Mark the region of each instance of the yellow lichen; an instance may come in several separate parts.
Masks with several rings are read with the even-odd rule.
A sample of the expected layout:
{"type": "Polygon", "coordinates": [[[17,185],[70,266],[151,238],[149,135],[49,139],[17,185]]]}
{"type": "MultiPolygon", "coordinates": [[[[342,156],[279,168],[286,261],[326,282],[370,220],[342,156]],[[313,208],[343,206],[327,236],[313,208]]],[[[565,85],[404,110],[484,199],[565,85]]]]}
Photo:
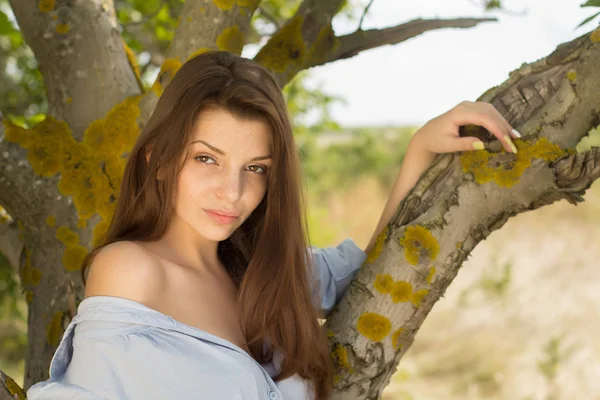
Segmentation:
{"type": "Polygon", "coordinates": [[[57,311],[53,316],[46,330],[46,339],[48,343],[54,347],[58,346],[61,336],[62,338],[63,330],[62,322],[63,314],[61,311],[57,311]]]}
{"type": "Polygon", "coordinates": [[[66,102],[67,104],[71,104],[72,102],[72,97],[68,96],[70,97],[67,97],[66,102]]]}
{"type": "Polygon", "coordinates": [[[241,7],[243,7],[253,11],[257,8],[260,3],[261,0],[237,0],[238,5],[241,7]]]}
{"type": "Polygon", "coordinates": [[[429,271],[428,276],[427,274],[426,281],[429,283],[431,283],[434,276],[436,272],[436,268],[433,266],[432,266],[429,271]]]}
{"type": "Polygon", "coordinates": [[[38,4],[38,9],[43,12],[49,12],[53,10],[55,6],[55,0],[40,0],[38,4]]]}
{"type": "Polygon", "coordinates": [[[27,290],[23,293],[25,294],[25,299],[27,304],[31,304],[32,303],[34,294],[32,290],[27,290]]]}
{"type": "Polygon", "coordinates": [[[164,89],[173,78],[181,66],[181,62],[177,59],[173,58],[169,58],[164,61],[159,72],[155,81],[152,87],[152,91],[159,97],[163,94],[164,89]]]}
{"type": "MultiPolygon", "coordinates": [[[[495,161],[496,157],[485,150],[463,152],[460,156],[460,161],[464,172],[472,173],[476,182],[481,184],[493,181],[500,186],[505,187],[510,187],[520,180],[518,179],[530,165],[532,158],[540,158],[548,161],[552,161],[565,154],[565,150],[563,150],[556,144],[549,142],[547,138],[542,138],[532,143],[518,139],[512,139],[518,149],[518,153],[513,154],[514,159],[510,161],[500,163],[495,161]]],[[[499,154],[506,152],[502,149],[499,154]]]]}
{"type": "Polygon", "coordinates": [[[347,350],[345,347],[338,343],[338,345],[337,343],[333,352],[333,357],[335,365],[342,368],[349,368],[350,366],[349,362],[348,361],[348,355],[347,350]]]}
{"type": "Polygon", "coordinates": [[[327,337],[331,338],[335,336],[335,334],[330,328],[327,333],[327,337]]]}
{"type": "Polygon", "coordinates": [[[404,235],[400,240],[400,244],[404,247],[404,255],[407,261],[412,264],[415,265],[419,263],[420,259],[431,260],[435,260],[439,252],[439,246],[438,242],[428,229],[419,225],[413,225],[406,228],[404,235]]]}
{"type": "Polygon", "coordinates": [[[69,25],[65,23],[58,23],[56,27],[56,32],[60,33],[61,34],[65,34],[69,32],[69,25]]]}
{"type": "Polygon", "coordinates": [[[5,383],[4,385],[15,400],[24,400],[27,398],[25,393],[21,387],[9,376],[6,376],[5,383]]]}
{"type": "Polygon", "coordinates": [[[17,220],[17,224],[18,230],[19,231],[18,238],[22,241],[24,241],[25,235],[25,230],[24,225],[21,220],[17,220]]]}
{"type": "Polygon", "coordinates": [[[109,226],[109,221],[105,220],[103,220],[96,224],[94,228],[93,233],[93,241],[92,246],[95,247],[103,243],[104,239],[105,236],[109,226]]]}
{"type": "Polygon", "coordinates": [[[46,220],[46,224],[50,227],[54,227],[56,224],[56,217],[52,215],[50,216],[48,216],[46,220]]]}
{"type": "Polygon", "coordinates": [[[223,31],[217,38],[216,41],[217,47],[221,50],[236,54],[241,54],[244,44],[244,37],[238,25],[234,25],[226,28],[223,31]]]}
{"type": "Polygon", "coordinates": [[[592,42],[600,42],[600,27],[596,29],[591,33],[590,38],[592,42]]]}
{"type": "Polygon", "coordinates": [[[10,217],[5,209],[0,205],[0,224],[5,223],[11,220],[10,217]]]}
{"type": "Polygon", "coordinates": [[[76,271],[80,269],[84,258],[87,253],[87,249],[83,246],[79,244],[79,235],[65,226],[62,226],[57,229],[56,236],[66,247],[63,254],[63,265],[67,271],[76,271]]]}
{"type": "Polygon", "coordinates": [[[211,51],[212,49],[205,47],[203,47],[194,52],[188,57],[186,61],[187,61],[195,57],[205,53],[211,51]]]}
{"type": "Polygon", "coordinates": [[[126,42],[122,39],[122,44],[124,48],[128,61],[135,74],[138,79],[141,79],[141,73],[139,65],[134,51],[128,46],[126,42]]]}
{"type": "Polygon", "coordinates": [[[383,294],[387,294],[391,292],[393,288],[394,282],[393,277],[389,274],[377,274],[374,284],[375,289],[380,293],[383,294]]]}
{"type": "MultiPolygon", "coordinates": [[[[24,129],[4,120],[6,141],[18,143],[28,151],[27,157],[35,173],[41,176],[50,176],[61,173],[58,188],[63,195],[70,196],[78,212],[82,227],[93,214],[97,214],[102,218],[94,230],[93,244],[98,242],[97,234],[104,234],[114,212],[115,200],[119,193],[127,154],[132,148],[139,133],[139,127],[136,121],[139,114],[139,101],[142,96],[133,96],[126,99],[109,111],[103,119],[92,122],[85,132],[82,142],[74,140],[67,124],[48,116],[41,122],[30,129],[24,129]]],[[[67,270],[79,269],[78,261],[84,250],[74,235],[70,235],[62,226],[57,232],[57,236],[68,242],[65,246],[74,248],[65,253],[63,259],[67,270]]]]}
{"type": "Polygon", "coordinates": [[[236,4],[236,0],[212,0],[215,5],[221,10],[225,11],[230,9],[236,4]]]}
{"type": "Polygon", "coordinates": [[[359,318],[357,324],[357,329],[359,333],[371,340],[378,342],[380,341],[388,335],[391,329],[391,321],[386,317],[377,313],[365,312],[359,318]]]}
{"type": "Polygon", "coordinates": [[[31,249],[25,248],[25,261],[23,266],[19,269],[21,282],[23,286],[34,286],[39,284],[41,280],[42,274],[40,269],[32,266],[32,254],[31,249]]]}
{"type": "Polygon", "coordinates": [[[332,28],[331,24],[322,28],[310,49],[307,59],[307,65],[319,65],[325,63],[327,60],[327,56],[336,51],[341,44],[341,40],[336,36],[332,28]]]}
{"type": "Polygon", "coordinates": [[[378,259],[383,249],[388,233],[388,227],[386,226],[378,236],[375,245],[369,253],[365,262],[367,264],[371,263],[378,259]]]}
{"type": "Polygon", "coordinates": [[[396,281],[393,285],[390,295],[392,296],[392,301],[395,303],[403,302],[407,302],[411,299],[412,291],[412,286],[410,282],[404,281],[396,281]]]}
{"type": "Polygon", "coordinates": [[[574,82],[576,79],[576,71],[572,70],[570,70],[566,75],[567,79],[571,82],[574,82]]]}
{"type": "Polygon", "coordinates": [[[399,342],[400,335],[404,332],[404,328],[400,328],[393,332],[391,339],[393,348],[397,350],[401,348],[402,346],[399,342]]]}
{"type": "Polygon", "coordinates": [[[303,16],[297,16],[293,18],[283,27],[264,45],[254,59],[270,70],[277,72],[284,72],[289,65],[293,65],[298,69],[303,65],[306,54],[306,45],[302,36],[301,28],[304,21],[303,16]]]}
{"type": "Polygon", "coordinates": [[[426,289],[422,289],[412,293],[410,296],[410,300],[415,307],[419,307],[423,299],[429,292],[430,291],[426,289]]]}

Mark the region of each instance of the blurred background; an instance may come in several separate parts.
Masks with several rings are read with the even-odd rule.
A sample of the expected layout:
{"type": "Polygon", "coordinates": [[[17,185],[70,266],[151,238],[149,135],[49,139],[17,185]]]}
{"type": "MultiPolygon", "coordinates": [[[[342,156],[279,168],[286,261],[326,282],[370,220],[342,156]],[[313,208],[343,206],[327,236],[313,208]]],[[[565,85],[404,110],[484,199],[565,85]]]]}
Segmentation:
{"type": "MultiPolygon", "coordinates": [[[[491,17],[498,19],[469,29],[444,29],[427,33],[394,46],[385,46],[301,73],[284,89],[302,156],[308,194],[311,241],[316,246],[331,246],[350,236],[363,248],[372,234],[412,134],[427,121],[464,100],[474,100],[486,90],[505,81],[510,71],[549,54],[561,43],[568,42],[599,25],[600,1],[528,0],[378,0],[350,1],[334,21],[335,34],[354,32],[365,11],[362,29],[386,27],[417,18],[491,17]]],[[[385,399],[600,400],[600,233],[600,184],[596,183],[585,195],[586,201],[576,207],[564,201],[510,219],[506,225],[478,245],[445,295],[432,310],[385,392],[385,399]]],[[[23,126],[32,126],[44,118],[47,108],[43,82],[32,53],[23,40],[6,0],[0,0],[0,108],[3,117],[23,126]]],[[[124,38],[139,65],[143,85],[150,88],[164,59],[162,54],[173,34],[175,23],[172,8],[181,7],[181,0],[115,0],[124,38]]],[[[0,368],[22,385],[26,345],[27,309],[17,273],[0,252],[0,368]]],[[[254,37],[242,53],[252,58],[275,27],[275,21],[292,15],[298,0],[265,1],[253,22],[254,37]]],[[[577,146],[578,152],[600,144],[600,131],[595,130],[577,146]]],[[[5,212],[0,208],[0,224],[8,220],[5,212]]]]}

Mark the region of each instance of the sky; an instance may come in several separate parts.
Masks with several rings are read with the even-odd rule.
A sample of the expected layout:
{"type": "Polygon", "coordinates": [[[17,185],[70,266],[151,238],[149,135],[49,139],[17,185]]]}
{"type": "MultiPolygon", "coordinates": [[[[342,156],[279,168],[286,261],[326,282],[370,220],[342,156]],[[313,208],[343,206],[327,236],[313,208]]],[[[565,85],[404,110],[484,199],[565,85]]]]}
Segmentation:
{"type": "MultiPolygon", "coordinates": [[[[486,90],[505,81],[509,73],[525,62],[533,62],[549,54],[560,44],[571,40],[598,26],[598,18],[576,30],[578,24],[600,10],[596,8],[581,8],[582,0],[502,0],[507,12],[484,12],[476,0],[375,0],[363,24],[363,29],[383,28],[419,18],[496,17],[498,22],[486,22],[469,29],[444,29],[428,32],[398,44],[385,46],[364,52],[355,57],[311,69],[311,86],[344,98],[346,103],[332,106],[332,117],[343,126],[371,126],[415,124],[420,125],[445,112],[464,100],[474,101],[486,90]]],[[[334,29],[337,35],[349,33],[356,29],[357,22],[334,21],[334,29]]]]}

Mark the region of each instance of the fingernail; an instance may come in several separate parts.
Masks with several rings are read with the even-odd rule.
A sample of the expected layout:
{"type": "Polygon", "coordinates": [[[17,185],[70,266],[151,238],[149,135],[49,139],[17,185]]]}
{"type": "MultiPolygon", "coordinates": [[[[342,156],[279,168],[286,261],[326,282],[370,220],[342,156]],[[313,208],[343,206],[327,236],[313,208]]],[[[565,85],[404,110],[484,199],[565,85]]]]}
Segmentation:
{"type": "Polygon", "coordinates": [[[483,150],[485,147],[484,143],[481,141],[477,141],[472,143],[473,148],[477,150],[483,150]]]}
{"type": "Polygon", "coordinates": [[[517,153],[517,149],[516,147],[508,135],[504,135],[505,140],[507,141],[514,153],[517,153]]]}
{"type": "Polygon", "coordinates": [[[523,137],[522,136],[516,129],[512,129],[512,132],[519,138],[523,137]]]}

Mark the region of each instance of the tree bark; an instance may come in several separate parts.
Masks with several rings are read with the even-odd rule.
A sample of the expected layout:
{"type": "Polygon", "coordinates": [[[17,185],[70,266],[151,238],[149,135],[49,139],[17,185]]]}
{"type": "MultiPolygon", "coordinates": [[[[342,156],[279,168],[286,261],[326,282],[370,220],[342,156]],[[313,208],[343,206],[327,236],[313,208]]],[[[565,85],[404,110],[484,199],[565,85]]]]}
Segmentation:
{"type": "MultiPolygon", "coordinates": [[[[48,378],[48,364],[83,295],[78,268],[84,255],[106,229],[112,213],[128,151],[154,107],[159,95],[183,61],[208,49],[228,50],[239,54],[253,14],[260,1],[219,2],[188,0],[154,88],[143,94],[127,59],[116,23],[114,4],[107,0],[39,2],[31,0],[10,1],[24,37],[34,51],[44,78],[49,104],[48,118],[32,129],[21,129],[4,121],[0,126],[0,202],[15,220],[18,233],[12,228],[1,243],[14,243],[15,233],[23,248],[19,252],[19,272],[29,308],[29,340],[24,387],[48,378]]],[[[481,100],[490,101],[524,134],[517,157],[509,154],[477,152],[474,159],[457,154],[440,156],[405,199],[367,266],[363,268],[327,322],[333,333],[332,350],[338,363],[337,398],[377,398],[429,310],[456,274],[456,270],[478,242],[500,227],[511,215],[565,198],[573,202],[581,201],[581,194],[598,175],[597,148],[579,156],[559,150],[571,148],[598,122],[599,45],[586,36],[558,48],[551,56],[513,72],[508,81],[483,95],[481,100]],[[414,265],[405,260],[399,240],[414,224],[427,228],[440,248],[429,263],[423,254],[414,265]],[[391,345],[390,331],[381,340],[369,330],[365,311],[385,316],[397,334],[397,348],[391,345]],[[373,291],[373,282],[388,282],[392,279],[392,295],[373,291]],[[511,172],[498,172],[495,162],[512,168],[517,181],[509,187],[497,186],[511,181],[511,172]],[[376,278],[389,273],[389,279],[376,278]],[[358,320],[363,334],[356,330],[358,320]]],[[[271,68],[282,86],[303,68],[352,55],[366,49],[408,38],[392,28],[357,36],[335,37],[330,23],[343,1],[304,0],[294,17],[279,30],[258,54],[256,60],[271,68]]],[[[0,374],[0,400],[5,396],[12,384],[0,374]]],[[[435,243],[423,229],[417,237],[435,243]]],[[[411,33],[426,31],[422,26],[411,33]]]]}
{"type": "Polygon", "coordinates": [[[380,236],[376,247],[325,324],[330,331],[332,351],[337,367],[335,399],[377,399],[388,384],[399,362],[412,343],[418,330],[435,303],[439,300],[455,277],[460,267],[478,243],[494,231],[501,228],[510,217],[564,199],[574,204],[583,201],[582,195],[600,175],[600,148],[594,147],[583,153],[576,153],[574,149],[579,141],[600,123],[600,43],[591,40],[589,33],[571,42],[560,46],[546,58],[519,68],[501,85],[486,92],[479,100],[491,102],[524,137],[515,143],[519,151],[515,154],[502,151],[497,140],[491,147],[498,150],[440,154],[400,205],[399,210],[380,236]]]}

